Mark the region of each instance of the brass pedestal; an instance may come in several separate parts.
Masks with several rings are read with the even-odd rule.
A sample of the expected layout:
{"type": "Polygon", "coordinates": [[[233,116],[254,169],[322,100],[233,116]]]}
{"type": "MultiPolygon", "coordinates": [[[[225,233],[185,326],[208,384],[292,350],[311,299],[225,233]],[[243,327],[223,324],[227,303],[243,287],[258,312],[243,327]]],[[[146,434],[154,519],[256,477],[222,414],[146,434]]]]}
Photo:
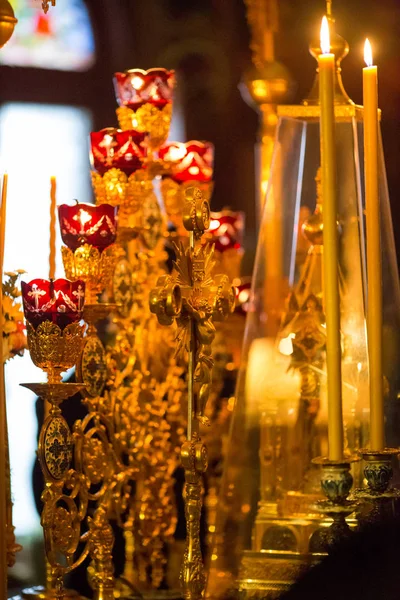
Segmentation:
{"type": "MultiPolygon", "coordinates": [[[[44,588],[43,586],[32,586],[34,587],[27,588],[23,590],[20,595],[14,596],[8,600],[56,600],[56,594],[54,590],[44,588]]],[[[65,600],[87,600],[83,597],[79,596],[79,594],[73,590],[64,590],[64,596],[65,600]]]]}
{"type": "Polygon", "coordinates": [[[289,552],[269,551],[265,550],[260,552],[250,551],[245,551],[244,553],[237,583],[239,591],[244,593],[245,597],[267,600],[274,600],[278,599],[280,595],[289,590],[291,586],[313,566],[319,562],[325,555],[321,554],[301,554],[293,552],[289,552]]]}

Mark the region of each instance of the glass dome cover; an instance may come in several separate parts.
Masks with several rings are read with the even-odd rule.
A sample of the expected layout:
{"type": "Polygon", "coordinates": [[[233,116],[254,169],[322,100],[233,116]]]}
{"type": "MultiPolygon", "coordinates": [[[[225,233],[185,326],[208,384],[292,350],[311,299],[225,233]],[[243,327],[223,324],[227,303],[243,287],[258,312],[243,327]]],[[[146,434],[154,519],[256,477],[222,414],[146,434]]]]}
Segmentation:
{"type": "MultiPolygon", "coordinates": [[[[321,534],[330,523],[314,510],[315,502],[323,497],[320,485],[321,467],[312,463],[312,459],[328,454],[324,294],[322,259],[324,249],[322,222],[323,200],[319,179],[320,158],[319,106],[311,100],[301,106],[281,106],[274,155],[259,239],[234,411],[217,516],[213,552],[211,558],[207,594],[210,598],[226,598],[243,591],[254,594],[255,589],[265,597],[286,590],[324,551],[321,534]]],[[[338,208],[340,295],[341,302],[342,382],[345,452],[349,457],[369,444],[369,401],[366,326],[366,280],[362,108],[354,105],[338,84],[335,102],[338,208]]],[[[400,446],[400,432],[395,426],[398,419],[398,377],[396,373],[400,320],[400,294],[382,144],[380,148],[380,197],[382,216],[382,238],[384,313],[384,335],[386,392],[385,407],[387,445],[400,446]]],[[[355,488],[363,485],[361,461],[352,465],[355,488]]],[[[398,468],[393,479],[399,479],[398,468]]]]}

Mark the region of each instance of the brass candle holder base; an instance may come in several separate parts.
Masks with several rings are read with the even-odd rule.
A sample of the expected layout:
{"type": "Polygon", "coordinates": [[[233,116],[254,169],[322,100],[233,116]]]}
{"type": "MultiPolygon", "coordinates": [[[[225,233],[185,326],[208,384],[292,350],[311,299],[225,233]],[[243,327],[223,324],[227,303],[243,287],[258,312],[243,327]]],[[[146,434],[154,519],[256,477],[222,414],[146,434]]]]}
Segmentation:
{"type": "Polygon", "coordinates": [[[359,454],[365,462],[364,474],[368,487],[362,488],[355,490],[353,496],[362,501],[366,510],[361,512],[360,521],[362,526],[367,526],[392,515],[394,511],[393,502],[400,498],[400,490],[390,486],[393,475],[392,461],[393,457],[400,454],[400,448],[385,448],[381,450],[360,449],[359,454]]]}
{"type": "Polygon", "coordinates": [[[85,387],[83,383],[65,383],[62,382],[58,383],[22,383],[21,386],[30,390],[40,398],[48,400],[50,404],[59,406],[60,403],[68,398],[73,396],[79,392],[83,391],[85,387]]]}
{"type": "Polygon", "coordinates": [[[323,471],[321,479],[321,486],[327,500],[318,501],[315,505],[315,510],[323,515],[332,519],[333,523],[321,533],[321,546],[329,553],[333,551],[338,544],[352,535],[351,530],[346,520],[356,509],[358,505],[357,501],[348,499],[353,483],[353,478],[350,472],[351,463],[359,460],[358,456],[338,461],[329,460],[328,458],[317,458],[312,461],[314,464],[321,465],[323,471]]]}
{"type": "MultiPolygon", "coordinates": [[[[50,588],[46,588],[42,586],[34,586],[34,587],[23,589],[20,596],[13,597],[13,600],[19,599],[20,600],[57,600],[57,595],[56,590],[50,588]]],[[[76,600],[83,599],[77,592],[73,590],[68,589],[63,591],[65,600],[76,600]]]]}

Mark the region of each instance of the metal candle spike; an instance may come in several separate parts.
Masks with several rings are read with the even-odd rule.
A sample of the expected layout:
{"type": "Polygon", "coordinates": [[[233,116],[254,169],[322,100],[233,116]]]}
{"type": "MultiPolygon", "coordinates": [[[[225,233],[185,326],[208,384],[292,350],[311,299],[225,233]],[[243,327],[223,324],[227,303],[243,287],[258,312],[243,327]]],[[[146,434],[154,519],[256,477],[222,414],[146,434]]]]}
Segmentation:
{"type": "Polygon", "coordinates": [[[175,246],[176,258],[174,273],[159,278],[156,288],[150,293],[150,308],[162,325],[170,325],[175,321],[178,327],[177,340],[177,355],[184,353],[188,355],[188,417],[187,440],[181,448],[181,459],[185,470],[186,490],[186,512],[187,530],[186,549],[181,572],[181,581],[185,596],[189,600],[201,599],[205,586],[205,576],[200,543],[200,520],[202,504],[202,477],[207,468],[207,451],[199,436],[199,423],[206,424],[205,409],[209,394],[213,361],[211,354],[211,345],[215,336],[215,322],[225,319],[234,308],[235,300],[234,291],[226,275],[212,276],[214,246],[209,244],[204,245],[201,238],[209,225],[209,205],[198,188],[189,188],[186,192],[186,200],[183,210],[183,223],[190,236],[189,247],[185,248],[182,244],[175,246]]]}

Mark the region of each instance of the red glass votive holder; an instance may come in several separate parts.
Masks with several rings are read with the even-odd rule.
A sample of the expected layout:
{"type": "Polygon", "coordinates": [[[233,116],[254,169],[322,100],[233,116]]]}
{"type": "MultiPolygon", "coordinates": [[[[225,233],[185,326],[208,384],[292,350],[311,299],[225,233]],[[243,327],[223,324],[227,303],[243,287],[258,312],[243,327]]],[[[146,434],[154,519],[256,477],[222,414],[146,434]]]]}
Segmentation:
{"type": "Polygon", "coordinates": [[[208,236],[215,245],[215,251],[222,253],[231,250],[240,250],[243,246],[243,240],[245,216],[243,212],[234,212],[228,209],[225,209],[219,212],[210,212],[210,226],[208,232],[207,231],[208,236]]]}
{"type": "Polygon", "coordinates": [[[178,183],[194,182],[211,182],[213,174],[214,148],[212,143],[193,140],[185,143],[177,142],[169,142],[160,148],[159,153],[159,157],[164,164],[167,171],[166,176],[178,183]]]}
{"type": "Polygon", "coordinates": [[[243,243],[244,228],[245,216],[243,212],[234,212],[228,209],[225,209],[219,212],[210,212],[210,225],[209,229],[206,233],[206,239],[214,244],[215,250],[216,272],[220,272],[221,270],[229,275],[230,280],[236,279],[240,276],[242,259],[244,254],[243,243]]]}
{"type": "Polygon", "coordinates": [[[233,281],[236,297],[236,312],[243,314],[245,314],[248,312],[251,298],[251,277],[245,277],[243,278],[239,278],[233,281]]]}
{"type": "Polygon", "coordinates": [[[148,145],[152,152],[157,150],[164,144],[168,137],[172,115],[172,97],[175,80],[174,72],[159,68],[154,68],[146,71],[139,69],[134,69],[121,73],[116,73],[114,79],[115,90],[119,107],[116,112],[121,130],[136,130],[148,134],[148,145]]]}
{"type": "Polygon", "coordinates": [[[48,384],[57,384],[61,383],[61,374],[76,365],[83,348],[83,338],[85,326],[79,322],[83,317],[83,312],[85,297],[85,283],[81,281],[69,281],[65,279],[49,280],[35,279],[28,283],[21,282],[24,312],[27,323],[27,335],[29,351],[34,364],[48,373],[48,384]]]}
{"type": "Polygon", "coordinates": [[[63,204],[58,208],[61,233],[63,242],[73,251],[86,243],[96,248],[101,252],[115,242],[117,234],[117,218],[118,208],[109,204],[102,204],[98,206],[82,203],[78,203],[74,205],[69,205],[63,204]]]}
{"type": "Polygon", "coordinates": [[[73,323],[78,322],[83,318],[83,312],[85,296],[85,284],[82,280],[75,281],[71,281],[64,279],[57,279],[53,281],[42,279],[35,279],[27,283],[22,281],[21,286],[24,312],[26,320],[36,330],[41,323],[49,321],[57,325],[62,330],[73,323]]]}
{"type": "Polygon", "coordinates": [[[128,177],[133,173],[144,168],[147,155],[146,134],[133,130],[122,131],[114,128],[106,128],[96,132],[91,132],[90,136],[91,150],[91,162],[93,169],[97,171],[102,176],[111,169],[117,169],[128,177]]]}
{"type": "Polygon", "coordinates": [[[161,190],[165,207],[169,220],[175,227],[179,237],[186,237],[187,233],[182,226],[181,216],[185,200],[185,191],[190,187],[199,188],[205,200],[209,201],[212,193],[213,185],[212,179],[213,171],[214,146],[210,143],[193,140],[186,143],[174,142],[167,143],[160,148],[159,155],[164,174],[161,183],[161,190]]]}
{"type": "Polygon", "coordinates": [[[148,70],[133,69],[123,72],[114,73],[114,83],[116,98],[119,106],[128,108],[135,111],[142,106],[147,103],[161,109],[172,102],[172,96],[175,83],[175,76],[174,71],[170,71],[163,68],[152,68],[148,70]]]}

